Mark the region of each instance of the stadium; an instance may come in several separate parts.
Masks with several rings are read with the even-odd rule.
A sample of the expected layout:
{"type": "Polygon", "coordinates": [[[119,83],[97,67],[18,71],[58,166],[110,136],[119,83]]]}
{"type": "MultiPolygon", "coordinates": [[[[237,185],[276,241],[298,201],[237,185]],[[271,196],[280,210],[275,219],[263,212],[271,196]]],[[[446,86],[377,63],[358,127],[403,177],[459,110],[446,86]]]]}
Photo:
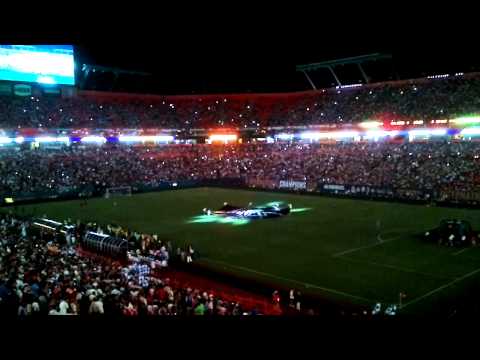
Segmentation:
{"type": "Polygon", "coordinates": [[[72,45],[0,45],[0,313],[4,316],[25,317],[49,315],[111,316],[215,316],[222,315],[315,316],[337,319],[366,319],[477,316],[480,297],[480,253],[478,249],[480,222],[480,72],[451,72],[399,79],[372,80],[373,63],[391,60],[392,54],[374,53],[296,66],[296,73],[308,84],[302,91],[163,95],[99,89],[91,84],[111,75],[113,79],[147,77],[148,73],[92,64],[80,64],[72,45]],[[334,85],[319,87],[314,72],[328,69],[334,85]],[[358,71],[356,83],[342,81],[342,67],[351,65],[358,71]]]}

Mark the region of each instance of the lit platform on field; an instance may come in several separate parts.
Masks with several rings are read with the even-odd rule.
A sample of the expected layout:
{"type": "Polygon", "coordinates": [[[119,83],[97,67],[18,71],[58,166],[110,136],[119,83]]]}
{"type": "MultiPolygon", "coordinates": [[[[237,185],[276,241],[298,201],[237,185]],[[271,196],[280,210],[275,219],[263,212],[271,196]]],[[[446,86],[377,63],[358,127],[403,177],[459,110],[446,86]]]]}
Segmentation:
{"type": "Polygon", "coordinates": [[[286,204],[282,202],[270,202],[256,207],[251,204],[247,207],[233,206],[225,203],[223,207],[218,210],[214,211],[207,209],[203,209],[204,214],[192,217],[187,223],[209,223],[230,224],[236,226],[247,224],[254,220],[276,218],[287,216],[291,213],[298,213],[308,211],[312,208],[295,208],[290,204],[286,204]]]}

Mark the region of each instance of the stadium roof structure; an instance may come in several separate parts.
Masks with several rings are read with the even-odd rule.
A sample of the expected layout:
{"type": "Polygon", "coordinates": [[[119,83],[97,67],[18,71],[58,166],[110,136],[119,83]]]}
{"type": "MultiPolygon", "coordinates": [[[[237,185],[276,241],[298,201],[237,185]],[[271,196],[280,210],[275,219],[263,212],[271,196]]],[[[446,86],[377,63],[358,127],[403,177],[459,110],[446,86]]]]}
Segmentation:
{"type": "Polygon", "coordinates": [[[111,67],[89,64],[83,64],[81,70],[82,76],[80,84],[80,88],[82,88],[91,73],[99,72],[106,73],[112,73],[117,80],[120,75],[126,75],[147,76],[151,76],[151,74],[146,72],[141,71],[137,71],[127,70],[115,67],[111,67]]]}
{"type": "Polygon", "coordinates": [[[366,74],[361,64],[370,61],[374,61],[393,58],[391,54],[374,53],[370,54],[327,61],[296,66],[296,70],[299,72],[303,72],[313,89],[317,90],[316,86],[306,72],[321,69],[329,69],[336,81],[339,86],[343,86],[339,79],[334,70],[334,67],[339,65],[356,64],[358,67],[366,83],[369,83],[369,78],[366,74]]]}

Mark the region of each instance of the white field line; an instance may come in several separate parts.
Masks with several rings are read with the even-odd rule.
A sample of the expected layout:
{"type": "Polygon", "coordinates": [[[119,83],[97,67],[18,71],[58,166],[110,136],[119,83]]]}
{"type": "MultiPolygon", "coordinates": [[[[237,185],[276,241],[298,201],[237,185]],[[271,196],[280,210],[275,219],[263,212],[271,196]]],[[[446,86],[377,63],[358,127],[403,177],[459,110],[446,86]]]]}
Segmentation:
{"type": "Polygon", "coordinates": [[[416,298],[409,302],[404,304],[402,307],[402,309],[417,302],[426,298],[446,288],[450,287],[450,286],[467,278],[474,275],[479,272],[480,272],[480,268],[453,280],[429,292],[421,296],[416,298]]]}
{"type": "Polygon", "coordinates": [[[463,256],[460,258],[465,259],[466,259],[474,261],[478,263],[480,260],[480,259],[475,257],[469,256],[463,256]]]}
{"type": "Polygon", "coordinates": [[[401,234],[403,235],[396,236],[386,240],[381,239],[381,235],[377,237],[378,242],[371,244],[358,247],[339,252],[332,255],[332,257],[337,257],[352,253],[361,250],[378,246],[396,240],[405,235],[401,234]]]}
{"type": "Polygon", "coordinates": [[[339,260],[342,260],[359,263],[367,264],[380,267],[388,268],[404,272],[417,274],[430,277],[435,277],[435,278],[451,280],[455,278],[433,274],[421,272],[416,270],[392,265],[362,260],[353,259],[348,257],[343,257],[339,260]]]}
{"type": "Polygon", "coordinates": [[[370,303],[373,303],[374,301],[363,297],[354,295],[344,292],[316,285],[303,282],[293,279],[283,277],[268,273],[262,272],[252,269],[240,266],[232,265],[228,263],[222,261],[210,259],[204,259],[205,261],[224,265],[224,267],[228,267],[260,275],[267,277],[298,284],[302,285],[306,288],[315,288],[320,290],[349,298],[355,299],[370,303]]]}
{"type": "Polygon", "coordinates": [[[468,250],[472,249],[472,247],[469,247],[465,248],[452,254],[454,256],[456,256],[468,250]]]}

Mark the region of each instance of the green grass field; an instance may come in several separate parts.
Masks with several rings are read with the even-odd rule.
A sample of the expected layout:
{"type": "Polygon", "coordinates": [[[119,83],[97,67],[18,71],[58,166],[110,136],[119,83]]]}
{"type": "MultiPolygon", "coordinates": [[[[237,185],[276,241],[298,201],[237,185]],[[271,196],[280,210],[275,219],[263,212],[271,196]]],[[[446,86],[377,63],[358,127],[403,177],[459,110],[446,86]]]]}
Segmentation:
{"type": "Polygon", "coordinates": [[[179,244],[190,241],[202,256],[200,261],[218,269],[301,289],[305,292],[312,292],[331,299],[371,305],[378,301],[386,303],[397,303],[400,291],[407,293],[402,313],[423,313],[434,308],[436,303],[459,296],[464,291],[467,283],[480,280],[480,249],[461,250],[423,243],[413,236],[435,226],[444,218],[460,218],[470,221],[476,230],[480,228],[479,211],[321,197],[211,188],[197,188],[104,199],[91,199],[86,207],[81,207],[79,201],[55,202],[24,206],[22,211],[40,216],[44,214],[53,219],[77,218],[122,224],[143,232],[157,233],[163,239],[179,244]],[[204,208],[218,209],[225,201],[237,205],[258,204],[273,201],[285,201],[297,208],[312,208],[308,211],[295,213],[282,218],[253,221],[243,225],[208,223],[189,223],[193,216],[201,215],[204,208]],[[381,243],[376,237],[376,219],[382,222],[381,243]]]}

